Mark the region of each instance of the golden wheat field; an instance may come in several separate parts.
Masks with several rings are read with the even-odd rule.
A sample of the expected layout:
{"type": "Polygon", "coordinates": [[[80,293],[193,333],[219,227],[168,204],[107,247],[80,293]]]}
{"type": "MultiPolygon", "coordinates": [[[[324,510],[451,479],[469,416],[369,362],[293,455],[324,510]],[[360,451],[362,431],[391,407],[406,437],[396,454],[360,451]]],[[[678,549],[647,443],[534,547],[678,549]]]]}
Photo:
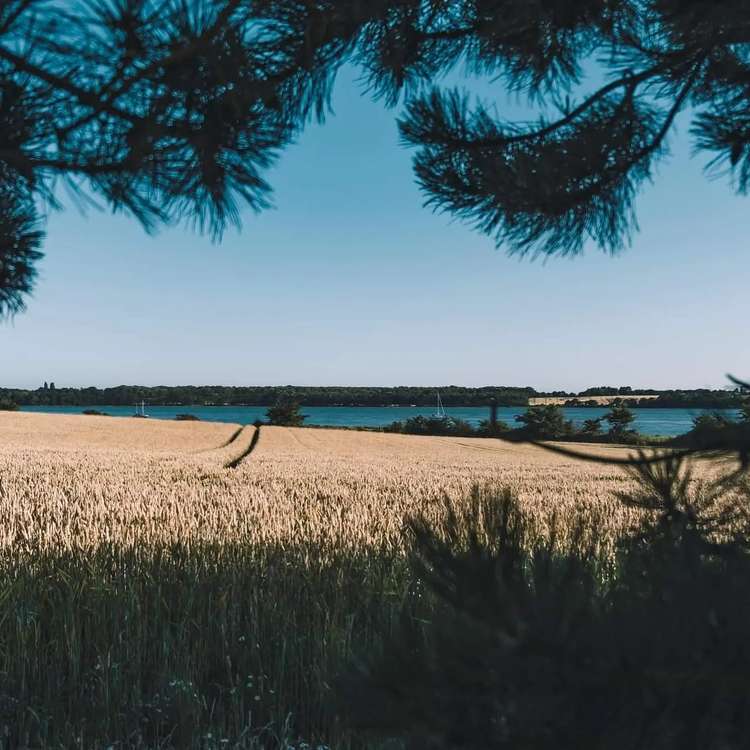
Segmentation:
{"type": "Polygon", "coordinates": [[[159,420],[123,419],[98,416],[72,415],[54,415],[18,412],[5,412],[0,415],[0,450],[19,448],[47,451],[91,451],[105,449],[128,452],[163,454],[168,453],[185,453],[213,447],[229,440],[239,425],[204,422],[183,422],[159,420]]]}
{"type": "Polygon", "coordinates": [[[555,396],[535,397],[529,398],[529,406],[535,406],[548,405],[563,406],[569,401],[575,398],[585,401],[592,401],[601,406],[608,406],[612,404],[616,401],[630,401],[653,400],[657,399],[658,395],[629,395],[606,396],[580,396],[576,397],[570,396],[555,396]]]}
{"type": "MultiPolygon", "coordinates": [[[[587,537],[605,557],[615,542],[638,518],[615,497],[633,481],[617,467],[562,457],[541,448],[487,439],[417,437],[385,433],[72,416],[0,413],[0,678],[0,737],[11,737],[2,747],[245,748],[359,747],[329,713],[332,685],[406,616],[427,623],[435,605],[409,567],[403,521],[418,511],[438,533],[446,529],[444,495],[470,511],[470,492],[475,485],[511,487],[518,496],[532,544],[549,533],[554,516],[561,545],[582,519],[587,537]]],[[[629,449],[597,445],[585,448],[600,455],[625,456],[629,449]]]]}
{"type": "MultiPolygon", "coordinates": [[[[417,510],[430,511],[442,494],[461,498],[473,485],[490,483],[512,487],[529,513],[544,527],[554,514],[594,518],[604,540],[613,538],[634,521],[633,511],[624,509],[613,495],[631,480],[618,468],[560,457],[539,448],[486,439],[422,437],[340,430],[263,427],[257,437],[254,428],[236,425],[35,414],[0,415],[0,511],[5,521],[0,532],[0,547],[32,550],[92,549],[104,544],[146,548],[152,542],[272,543],[292,546],[301,541],[317,543],[323,549],[399,547],[403,517],[417,510]]],[[[627,456],[628,449],[596,446],[596,454],[627,456]]]]}

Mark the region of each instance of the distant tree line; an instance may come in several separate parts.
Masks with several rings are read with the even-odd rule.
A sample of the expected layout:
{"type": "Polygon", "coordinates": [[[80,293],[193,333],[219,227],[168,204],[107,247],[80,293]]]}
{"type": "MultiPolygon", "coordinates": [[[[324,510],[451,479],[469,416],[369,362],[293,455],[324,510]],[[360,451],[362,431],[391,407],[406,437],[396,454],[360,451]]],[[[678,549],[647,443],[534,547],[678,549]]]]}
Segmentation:
{"type": "Polygon", "coordinates": [[[744,396],[738,391],[701,389],[691,390],[633,390],[628,387],[612,388],[603,387],[588,389],[577,395],[562,391],[540,392],[530,387],[491,386],[478,388],[452,386],[436,387],[274,386],[229,387],[225,386],[119,386],[111,388],[67,388],[45,383],[43,387],[36,389],[0,389],[0,398],[22,406],[128,406],[143,400],[153,406],[195,405],[268,406],[280,401],[300,403],[305,406],[434,406],[438,389],[445,406],[487,406],[494,402],[499,406],[527,406],[530,398],[550,396],[570,396],[565,406],[600,406],[585,396],[650,395],[658,398],[628,400],[628,405],[637,408],[689,408],[722,409],[741,408],[744,396]]]}
{"type": "Polygon", "coordinates": [[[635,408],[693,408],[716,409],[733,409],[741,408],[743,401],[743,395],[739,390],[711,389],[669,390],[655,390],[651,389],[635,390],[628,388],[592,388],[582,392],[565,403],[566,406],[596,406],[595,402],[587,401],[585,397],[604,396],[657,396],[657,398],[628,398],[628,406],[635,408]]]}
{"type": "Polygon", "coordinates": [[[579,396],[619,396],[646,395],[657,395],[663,392],[652,389],[634,389],[629,386],[611,387],[613,386],[599,386],[589,388],[582,391],[577,394],[579,396]]]}
{"type": "MultiPolygon", "coordinates": [[[[96,406],[129,405],[144,400],[150,405],[199,405],[268,406],[280,402],[295,402],[308,406],[434,406],[436,398],[436,387],[370,387],[326,386],[322,387],[272,386],[227,387],[223,386],[188,386],[166,387],[118,386],[111,388],[41,388],[34,390],[12,389],[0,389],[0,395],[22,405],[96,406]]],[[[530,398],[539,395],[533,388],[500,387],[467,388],[447,385],[439,389],[443,402],[447,406],[485,406],[494,400],[501,406],[525,406],[530,398]]]]}

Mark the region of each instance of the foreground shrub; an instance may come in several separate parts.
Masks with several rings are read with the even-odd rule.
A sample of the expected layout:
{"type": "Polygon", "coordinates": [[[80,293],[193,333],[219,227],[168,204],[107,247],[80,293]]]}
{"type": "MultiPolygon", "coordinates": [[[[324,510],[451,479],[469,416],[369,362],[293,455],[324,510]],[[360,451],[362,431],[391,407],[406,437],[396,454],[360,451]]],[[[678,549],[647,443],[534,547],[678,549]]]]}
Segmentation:
{"type": "Polygon", "coordinates": [[[341,703],[350,726],[382,738],[399,738],[404,748],[509,748],[600,750],[738,750],[750,746],[750,693],[746,690],[750,663],[750,562],[746,521],[737,526],[738,517],[745,517],[750,494],[744,485],[696,485],[679,459],[666,457],[658,463],[638,466],[639,489],[622,497],[624,503],[648,511],[646,521],[622,542],[615,558],[607,563],[597,554],[596,523],[580,523],[571,535],[539,535],[509,490],[501,494],[476,492],[468,506],[446,502],[444,522],[438,527],[419,514],[407,523],[412,542],[411,565],[421,591],[435,603],[428,622],[404,616],[400,633],[345,682],[341,703]]]}
{"type": "Polygon", "coordinates": [[[738,420],[732,419],[722,414],[702,414],[693,419],[693,428],[685,435],[679,436],[672,441],[675,446],[684,447],[695,450],[706,451],[725,450],[744,445],[746,451],[750,449],[750,405],[745,405],[738,420]]]}

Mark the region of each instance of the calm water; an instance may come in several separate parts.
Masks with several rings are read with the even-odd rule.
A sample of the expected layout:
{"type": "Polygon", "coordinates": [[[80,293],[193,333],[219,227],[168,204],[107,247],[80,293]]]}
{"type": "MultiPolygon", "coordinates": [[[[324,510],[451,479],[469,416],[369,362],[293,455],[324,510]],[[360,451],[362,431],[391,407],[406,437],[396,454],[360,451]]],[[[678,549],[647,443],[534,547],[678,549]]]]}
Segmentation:
{"type": "MultiPolygon", "coordinates": [[[[307,422],[312,425],[366,427],[382,426],[398,420],[403,421],[415,415],[429,416],[434,412],[434,408],[388,407],[303,407],[302,412],[308,416],[307,422]]],[[[152,419],[174,419],[177,414],[188,413],[198,416],[201,420],[247,424],[264,418],[267,407],[179,406],[175,407],[157,406],[147,406],[146,410],[152,419]]],[[[673,436],[685,433],[691,428],[693,418],[702,413],[712,413],[711,410],[687,409],[633,409],[636,416],[634,427],[643,434],[673,436]]],[[[454,407],[446,410],[449,415],[476,424],[490,415],[488,409],[480,407],[454,407]]],[[[579,426],[585,420],[604,416],[609,411],[605,408],[571,408],[564,410],[567,418],[579,426]]],[[[22,407],[22,411],[51,413],[80,414],[86,407],[28,407],[22,407]]],[[[114,416],[131,417],[135,407],[108,406],[90,407],[114,416]]],[[[522,407],[500,407],[499,418],[513,426],[515,417],[526,410],[522,407]]],[[[737,412],[725,411],[729,416],[736,416],[737,412]]]]}

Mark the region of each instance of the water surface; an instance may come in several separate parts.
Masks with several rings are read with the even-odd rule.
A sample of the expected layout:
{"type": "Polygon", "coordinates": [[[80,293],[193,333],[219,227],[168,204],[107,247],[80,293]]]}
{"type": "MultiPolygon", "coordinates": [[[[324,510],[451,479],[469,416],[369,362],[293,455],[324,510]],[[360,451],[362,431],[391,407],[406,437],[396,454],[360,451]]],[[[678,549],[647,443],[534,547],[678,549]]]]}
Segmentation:
{"type": "MultiPolygon", "coordinates": [[[[419,415],[431,416],[435,409],[428,407],[302,407],[301,411],[307,416],[307,424],[319,426],[346,427],[378,427],[419,415]]],[[[206,406],[147,406],[146,411],[151,418],[172,420],[179,414],[192,414],[204,421],[227,422],[245,424],[264,419],[268,407],[206,406]]],[[[716,413],[716,410],[643,408],[633,410],[636,417],[633,427],[643,434],[651,435],[674,436],[685,433],[691,429],[693,418],[702,413],[716,413]]],[[[132,417],[136,407],[110,406],[78,407],[25,406],[22,411],[44,413],[79,414],[86,409],[94,409],[105,412],[114,417],[132,417]]],[[[475,425],[489,417],[488,407],[450,407],[446,409],[448,415],[465,420],[475,425]]],[[[602,417],[608,412],[607,408],[563,408],[564,414],[578,426],[586,420],[602,417]]],[[[500,407],[498,411],[499,417],[511,426],[515,426],[514,418],[525,412],[525,407],[500,407]]],[[[734,410],[724,410],[727,416],[736,417],[739,413],[734,410]]]]}

